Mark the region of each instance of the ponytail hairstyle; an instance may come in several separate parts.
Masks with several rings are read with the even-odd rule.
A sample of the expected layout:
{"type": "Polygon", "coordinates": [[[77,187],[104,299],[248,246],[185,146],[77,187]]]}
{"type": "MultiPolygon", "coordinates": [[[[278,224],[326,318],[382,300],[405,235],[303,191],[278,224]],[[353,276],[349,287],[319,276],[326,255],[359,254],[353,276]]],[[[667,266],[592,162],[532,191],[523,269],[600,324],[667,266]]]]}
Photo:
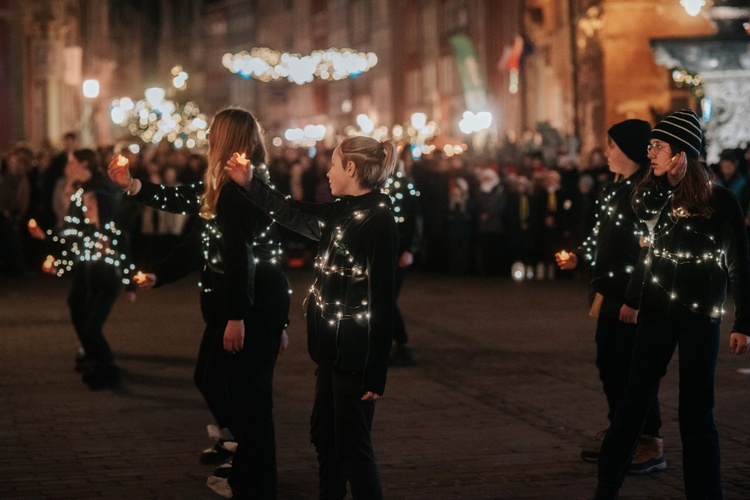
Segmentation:
{"type": "Polygon", "coordinates": [[[354,163],[357,173],[359,186],[364,189],[380,189],[384,187],[389,177],[393,175],[398,158],[396,145],[388,139],[382,143],[372,138],[364,136],[356,136],[344,139],[340,144],[339,148],[342,155],[342,161],[345,166],[350,161],[354,163]]]}
{"type": "Polygon", "coordinates": [[[219,196],[221,189],[230,179],[224,169],[225,164],[235,152],[245,155],[253,166],[259,166],[265,164],[267,160],[267,153],[263,140],[263,132],[257,120],[250,112],[241,108],[232,107],[221,110],[214,116],[209,133],[209,148],[207,154],[207,166],[204,176],[204,192],[201,198],[200,216],[210,220],[215,214],[219,196]]]}

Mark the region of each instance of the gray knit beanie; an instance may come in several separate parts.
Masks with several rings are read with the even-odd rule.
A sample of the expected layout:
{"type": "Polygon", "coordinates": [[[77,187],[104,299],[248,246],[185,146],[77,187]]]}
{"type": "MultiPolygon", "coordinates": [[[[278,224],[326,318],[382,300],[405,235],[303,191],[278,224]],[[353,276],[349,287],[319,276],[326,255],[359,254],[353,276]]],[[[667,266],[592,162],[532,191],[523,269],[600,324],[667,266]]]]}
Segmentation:
{"type": "Polygon", "coordinates": [[[651,132],[651,138],[661,140],[670,143],[677,143],[681,145],[688,156],[696,157],[700,156],[703,140],[703,136],[700,119],[695,112],[689,109],[682,109],[671,114],[665,118],[655,126],[651,132]]]}

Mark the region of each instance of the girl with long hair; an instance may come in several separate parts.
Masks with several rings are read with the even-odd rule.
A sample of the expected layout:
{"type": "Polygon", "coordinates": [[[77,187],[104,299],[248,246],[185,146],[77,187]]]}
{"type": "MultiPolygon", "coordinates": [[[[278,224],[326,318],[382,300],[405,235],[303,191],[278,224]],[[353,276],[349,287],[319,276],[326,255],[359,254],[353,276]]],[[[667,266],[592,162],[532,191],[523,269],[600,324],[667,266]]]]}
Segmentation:
{"type": "Polygon", "coordinates": [[[140,281],[141,289],[173,282],[202,265],[201,286],[201,307],[206,325],[195,368],[195,381],[220,427],[228,428],[237,445],[230,467],[220,467],[207,481],[208,486],[225,497],[275,499],[277,478],[272,403],[272,386],[273,372],[288,317],[289,303],[289,286],[281,267],[279,241],[270,218],[246,200],[224,170],[224,165],[234,153],[241,153],[260,170],[264,170],[267,155],[260,126],[252,114],[241,108],[227,108],[216,113],[210,128],[207,167],[202,183],[188,186],[167,187],[132,178],[126,165],[119,165],[116,157],[109,165],[110,178],[131,196],[149,206],[174,212],[200,215],[204,224],[195,226],[198,233],[178,247],[140,281]]]}
{"type": "Polygon", "coordinates": [[[646,414],[678,345],[680,385],[679,406],[680,435],[682,440],[685,494],[689,498],[721,498],[719,437],[713,417],[714,395],[714,377],[727,289],[731,287],[735,311],[729,342],[731,352],[738,355],[747,353],[750,327],[750,251],[742,213],[736,197],[729,191],[713,183],[708,169],[700,160],[703,137],[699,118],[693,111],[685,109],[672,113],[654,127],[648,149],[651,170],[637,186],[633,195],[633,208],[649,229],[649,244],[630,377],[617,410],[602,444],[598,465],[597,499],[616,499],[639,441],[646,414]]]}

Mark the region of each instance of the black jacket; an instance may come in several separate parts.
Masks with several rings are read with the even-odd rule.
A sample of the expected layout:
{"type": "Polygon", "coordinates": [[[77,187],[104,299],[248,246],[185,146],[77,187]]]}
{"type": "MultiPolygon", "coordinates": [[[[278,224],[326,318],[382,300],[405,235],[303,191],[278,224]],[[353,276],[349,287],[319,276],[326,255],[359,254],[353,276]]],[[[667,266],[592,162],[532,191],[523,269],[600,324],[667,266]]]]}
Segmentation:
{"type": "MultiPolygon", "coordinates": [[[[271,219],[244,198],[234,183],[229,183],[221,189],[214,218],[195,225],[191,234],[156,266],[157,286],[172,282],[197,269],[201,269],[201,307],[205,322],[218,322],[241,319],[252,319],[254,314],[271,314],[283,325],[288,321],[289,297],[289,286],[281,267],[279,238],[271,219]]],[[[141,190],[134,196],[137,200],[156,209],[185,214],[198,214],[200,209],[200,196],[203,190],[202,183],[172,187],[161,186],[142,180],[141,190]]]]}
{"type": "Polygon", "coordinates": [[[625,304],[634,309],[640,308],[645,255],[640,242],[648,233],[648,229],[635,213],[632,207],[632,195],[634,188],[640,181],[647,170],[642,168],[627,179],[610,182],[605,187],[598,207],[595,226],[590,235],[575,253],[592,264],[591,290],[602,294],[611,308],[603,308],[601,315],[609,317],[618,317],[621,304],[625,304]]]}
{"type": "Polygon", "coordinates": [[[311,358],[320,365],[351,373],[362,373],[363,390],[383,394],[393,333],[395,299],[394,290],[394,278],[398,237],[390,200],[387,195],[374,191],[358,197],[347,196],[334,202],[317,204],[289,200],[256,178],[245,195],[282,225],[309,238],[319,241],[318,253],[315,260],[316,278],[307,299],[308,349],[311,358]]]}
{"type": "Polygon", "coordinates": [[[732,331],[750,335],[750,257],[747,231],[737,198],[729,191],[715,184],[712,188],[711,204],[715,211],[708,219],[698,216],[680,217],[673,215],[669,202],[674,190],[664,175],[655,179],[649,190],[639,199],[638,214],[643,220],[658,218],[652,231],[647,271],[642,298],[641,313],[672,320],[721,322],[728,286],[730,284],[736,310],[732,331]]]}

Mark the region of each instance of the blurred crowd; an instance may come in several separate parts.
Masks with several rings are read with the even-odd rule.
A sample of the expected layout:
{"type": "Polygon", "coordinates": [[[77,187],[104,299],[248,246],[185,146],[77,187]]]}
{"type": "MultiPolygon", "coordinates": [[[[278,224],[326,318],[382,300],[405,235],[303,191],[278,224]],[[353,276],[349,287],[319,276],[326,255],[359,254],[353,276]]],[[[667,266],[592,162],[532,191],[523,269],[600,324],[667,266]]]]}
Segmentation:
{"type": "MultiPolygon", "coordinates": [[[[598,195],[611,178],[604,149],[596,149],[583,161],[560,147],[553,150],[535,146],[532,141],[519,146],[506,142],[495,154],[478,157],[466,153],[449,156],[440,151],[414,160],[408,147],[401,152],[401,170],[416,188],[420,210],[400,215],[417,218],[422,237],[413,267],[426,272],[510,276],[512,269],[517,279],[559,279],[554,260],[555,251],[578,248],[594,227],[598,195]]],[[[69,202],[71,188],[65,169],[72,152],[81,147],[76,132],[64,135],[62,149],[17,147],[3,152],[0,170],[0,277],[21,277],[40,268],[47,252],[42,243],[29,237],[26,226],[32,218],[44,229],[61,229],[69,202]]],[[[145,269],[166,255],[190,230],[195,220],[188,216],[157,211],[134,202],[112,186],[119,199],[119,227],[130,234],[131,258],[138,269],[145,269]]],[[[321,148],[317,150],[282,148],[268,161],[273,186],[295,199],[316,202],[333,201],[326,175],[332,152],[321,148]]],[[[133,152],[127,148],[117,152],[128,157],[133,175],[167,186],[200,182],[205,168],[205,156],[185,149],[176,149],[165,141],[133,152]]],[[[719,162],[712,166],[716,182],[730,189],[738,198],[747,217],[750,213],[750,148],[723,151],[719,162]]],[[[316,243],[282,230],[286,266],[311,267],[316,243]]],[[[106,166],[116,152],[114,147],[97,149],[101,170],[106,176],[106,166]]]]}

